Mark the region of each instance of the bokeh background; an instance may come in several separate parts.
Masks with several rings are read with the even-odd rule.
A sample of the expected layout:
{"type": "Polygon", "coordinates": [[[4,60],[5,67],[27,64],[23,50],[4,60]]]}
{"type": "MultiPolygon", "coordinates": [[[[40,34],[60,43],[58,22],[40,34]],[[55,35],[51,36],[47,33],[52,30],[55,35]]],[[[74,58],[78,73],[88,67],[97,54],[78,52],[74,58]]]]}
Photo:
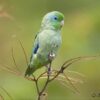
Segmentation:
{"type": "MultiPolygon", "coordinates": [[[[14,54],[17,63],[21,72],[24,73],[27,66],[26,65],[25,58],[22,50],[19,43],[18,43],[17,39],[20,39],[27,54],[29,59],[31,52],[34,39],[36,33],[39,29],[42,18],[48,12],[56,10],[62,12],[65,16],[65,24],[62,30],[62,35],[63,41],[59,54],[53,63],[53,68],[59,68],[60,65],[66,60],[75,57],[82,56],[86,56],[99,55],[100,53],[100,0],[0,0],[0,67],[4,67],[1,65],[6,64],[13,67],[14,66],[11,55],[11,49],[13,46],[14,50],[14,54]]],[[[100,100],[100,58],[97,58],[99,59],[78,62],[69,67],[68,70],[75,71],[81,73],[85,75],[85,82],[82,84],[75,84],[77,85],[80,92],[80,95],[73,93],[71,89],[70,88],[66,88],[60,84],[61,83],[55,81],[51,83],[48,87],[47,92],[48,90],[48,100],[100,100]]],[[[8,72],[0,69],[0,87],[2,87],[6,89],[13,98],[15,100],[36,100],[36,96],[37,96],[35,85],[31,82],[21,77],[19,77],[8,72]]],[[[5,100],[10,100],[9,98],[1,88],[0,90],[0,94],[4,95],[5,100]]],[[[42,80],[41,85],[43,82],[42,80]]]]}

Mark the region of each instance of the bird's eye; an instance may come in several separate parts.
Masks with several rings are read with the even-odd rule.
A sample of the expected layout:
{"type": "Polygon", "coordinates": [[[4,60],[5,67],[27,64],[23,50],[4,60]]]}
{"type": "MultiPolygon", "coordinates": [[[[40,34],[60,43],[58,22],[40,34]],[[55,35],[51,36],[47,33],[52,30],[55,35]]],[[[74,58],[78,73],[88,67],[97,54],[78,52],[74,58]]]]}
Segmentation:
{"type": "Polygon", "coordinates": [[[59,19],[55,16],[54,19],[55,20],[59,19]]]}

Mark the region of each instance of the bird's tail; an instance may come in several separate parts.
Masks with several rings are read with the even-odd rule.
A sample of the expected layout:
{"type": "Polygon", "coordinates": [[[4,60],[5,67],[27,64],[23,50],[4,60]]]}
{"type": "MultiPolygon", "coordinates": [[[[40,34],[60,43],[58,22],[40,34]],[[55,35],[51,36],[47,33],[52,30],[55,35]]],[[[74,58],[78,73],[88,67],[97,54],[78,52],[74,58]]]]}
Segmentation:
{"type": "Polygon", "coordinates": [[[31,69],[30,64],[26,70],[25,75],[25,76],[29,76],[32,75],[32,74],[35,70],[33,66],[31,69]]]}

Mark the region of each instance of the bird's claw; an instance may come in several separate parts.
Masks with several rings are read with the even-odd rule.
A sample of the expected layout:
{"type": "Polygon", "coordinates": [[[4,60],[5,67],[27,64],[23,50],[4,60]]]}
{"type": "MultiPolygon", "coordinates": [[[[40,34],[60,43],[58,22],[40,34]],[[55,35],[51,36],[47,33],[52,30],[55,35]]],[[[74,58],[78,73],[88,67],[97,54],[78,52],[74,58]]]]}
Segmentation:
{"type": "Polygon", "coordinates": [[[49,57],[48,57],[51,62],[55,57],[55,54],[51,52],[49,55],[49,57]]]}

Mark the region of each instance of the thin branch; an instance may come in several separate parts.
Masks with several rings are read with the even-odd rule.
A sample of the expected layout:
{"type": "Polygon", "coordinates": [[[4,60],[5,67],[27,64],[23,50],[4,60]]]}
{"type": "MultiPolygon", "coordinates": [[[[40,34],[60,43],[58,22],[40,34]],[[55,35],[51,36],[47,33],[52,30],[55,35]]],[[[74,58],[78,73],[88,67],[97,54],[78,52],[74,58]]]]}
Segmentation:
{"type": "Polygon", "coordinates": [[[28,62],[27,55],[23,46],[20,40],[18,38],[18,42],[19,42],[24,54],[27,66],[28,66],[28,62]]]}
{"type": "Polygon", "coordinates": [[[39,94],[40,94],[41,97],[42,94],[45,90],[49,82],[50,75],[48,75],[47,78],[46,82],[43,88],[39,94]]]}
{"type": "Polygon", "coordinates": [[[9,72],[18,76],[22,76],[22,74],[20,72],[16,71],[13,69],[9,68],[9,66],[5,64],[0,64],[1,65],[4,67],[1,67],[1,69],[9,72]]]}
{"type": "MultiPolygon", "coordinates": [[[[68,86],[64,83],[67,83],[72,84],[70,85],[75,89],[72,89],[70,88],[75,94],[75,90],[79,95],[79,92],[77,88],[74,84],[73,82],[75,82],[76,84],[76,79],[74,80],[71,78],[67,76],[65,76],[62,74],[60,74],[59,77],[56,78],[57,82],[58,81],[63,85],[69,88],[70,87],[70,86],[68,86]]],[[[44,78],[42,79],[47,78],[47,74],[45,74],[39,78],[44,78]]],[[[50,78],[54,77],[55,75],[53,72],[50,76],[50,78]]],[[[77,80],[79,83],[80,81],[77,80]]],[[[43,100],[45,100],[44,98],[43,100]]],[[[82,83],[83,82],[81,82],[81,83],[82,83]]]]}
{"type": "Polygon", "coordinates": [[[46,71],[44,72],[37,77],[37,81],[44,75],[48,72],[46,71]]]}
{"type": "Polygon", "coordinates": [[[7,90],[2,87],[0,87],[7,95],[11,100],[13,100],[12,96],[6,91],[7,90]]]}
{"type": "Polygon", "coordinates": [[[61,72],[62,74],[64,70],[74,63],[75,63],[80,60],[82,59],[80,58],[73,60],[67,64],[62,65],[60,70],[61,72]]]}
{"type": "Polygon", "coordinates": [[[30,81],[34,81],[34,82],[36,81],[32,78],[28,77],[23,77],[26,79],[30,81]]]}
{"type": "MultiPolygon", "coordinates": [[[[36,78],[35,78],[34,74],[32,78],[30,77],[25,77],[25,78],[34,82],[35,82],[36,87],[38,95],[38,100],[41,100],[41,97],[46,89],[49,83],[56,79],[59,81],[62,81],[63,83],[63,81],[67,83],[68,81],[74,89],[79,93],[78,89],[76,88],[68,76],[64,73],[65,69],[66,69],[71,65],[81,60],[86,60],[93,59],[99,57],[100,57],[100,55],[96,56],[90,56],[78,57],[70,59],[64,62],[64,65],[63,63],[59,70],[52,70],[52,73],[49,73],[49,71],[46,71],[41,74],[36,78]],[[46,78],[46,81],[44,85],[40,91],[39,84],[38,83],[41,78],[46,78]],[[60,78],[63,77],[63,80],[60,78]]],[[[22,76],[21,72],[18,71],[20,70],[14,70],[10,68],[8,67],[10,66],[4,65],[4,68],[1,69],[4,69],[5,67],[6,70],[16,75],[22,76]]],[[[25,49],[24,49],[22,44],[20,40],[19,41],[19,42],[24,53],[27,65],[28,65],[27,55],[26,54],[25,49]]],[[[12,49],[12,56],[16,69],[18,68],[18,67],[15,60],[13,53],[13,47],[12,49]]],[[[50,69],[51,66],[51,62],[49,67],[50,69]]],[[[6,94],[8,93],[7,91],[6,94]]],[[[10,96],[9,93],[8,95],[10,96]]],[[[13,100],[12,98],[11,100],[13,100]]]]}
{"type": "Polygon", "coordinates": [[[66,61],[65,62],[62,66],[62,67],[66,66],[67,68],[71,63],[72,63],[82,60],[87,60],[94,59],[98,57],[100,57],[100,55],[96,55],[98,56],[82,56],[70,59],[66,61]],[[68,65],[69,62],[70,64],[68,65]],[[66,65],[67,63],[67,66],[66,65]]]}
{"type": "MultiPolygon", "coordinates": [[[[59,75],[56,79],[56,80],[66,82],[69,80],[65,80],[65,75],[64,77],[63,73],[59,75]]],[[[78,82],[83,83],[81,80],[70,78],[72,77],[68,77],[72,83],[74,83],[78,82]]],[[[47,78],[47,74],[44,74],[44,75],[39,78],[41,79],[46,79],[47,78]]],[[[51,73],[50,78],[53,78],[56,74],[57,73],[51,73]]],[[[52,71],[53,71],[53,70],[52,69],[52,71]]]]}
{"type": "Polygon", "coordinates": [[[17,65],[16,62],[13,51],[13,47],[11,51],[12,53],[12,58],[15,66],[18,71],[20,72],[20,70],[19,70],[17,65]]]}
{"type": "MultiPolygon", "coordinates": [[[[38,99],[39,100],[40,100],[40,99],[44,92],[49,82],[50,78],[50,75],[49,70],[48,68],[47,75],[47,79],[42,89],[39,94],[38,99]]],[[[50,62],[49,68],[51,68],[51,64],[50,62]]]]}
{"type": "Polygon", "coordinates": [[[59,74],[63,73],[64,70],[69,66],[75,62],[80,60],[80,57],[74,58],[74,59],[71,59],[65,62],[63,65],[61,66],[60,70],[57,73],[52,79],[49,80],[52,81],[59,76],[59,74]],[[70,61],[71,61],[71,62],[70,61]],[[70,62],[70,63],[69,62],[70,62]],[[67,63],[68,63],[68,64],[67,63]],[[67,64],[67,65],[66,65],[67,64]],[[66,66],[65,65],[66,65],[66,66]]]}
{"type": "Polygon", "coordinates": [[[76,86],[72,83],[68,76],[63,72],[64,77],[65,75],[66,81],[67,79],[72,86],[77,92],[78,93],[80,93],[76,86]]]}
{"type": "Polygon", "coordinates": [[[81,78],[85,78],[86,76],[81,73],[74,71],[67,70],[68,73],[72,73],[81,77],[81,78]]]}
{"type": "Polygon", "coordinates": [[[37,90],[38,96],[40,93],[39,86],[38,85],[38,81],[36,79],[35,82],[37,90]]]}
{"type": "MultiPolygon", "coordinates": [[[[78,94],[79,92],[79,91],[76,87],[72,82],[72,80],[70,80],[70,79],[64,72],[65,68],[66,69],[71,65],[81,60],[88,60],[93,59],[99,57],[100,57],[100,55],[96,56],[90,56],[78,57],[70,59],[64,62],[64,63],[60,68],[59,70],[52,70],[52,72],[50,75],[48,71],[47,73],[46,71],[41,74],[37,77],[37,78],[36,80],[34,75],[34,80],[33,81],[35,82],[37,90],[38,96],[38,100],[41,100],[41,97],[46,89],[46,88],[50,82],[54,80],[55,79],[57,79],[59,81],[63,82],[63,81],[66,82],[68,81],[73,88],[77,91],[78,94]],[[46,81],[41,91],[40,92],[39,87],[38,83],[39,79],[41,79],[42,78],[46,78],[46,81]],[[60,77],[62,77],[65,79],[60,79],[60,77]],[[62,73],[62,76],[61,75],[62,73]]],[[[62,84],[66,85],[64,83],[62,84]]],[[[75,73],[78,74],[80,73],[75,73]]],[[[50,66],[51,68],[51,65],[50,66]]]]}
{"type": "Polygon", "coordinates": [[[59,81],[60,83],[61,84],[66,87],[70,89],[73,93],[76,93],[75,90],[74,90],[67,85],[65,85],[67,84],[61,81],[59,81]]]}
{"type": "Polygon", "coordinates": [[[50,82],[54,80],[54,79],[58,77],[61,72],[62,71],[58,71],[56,75],[48,81],[50,82]]]}
{"type": "Polygon", "coordinates": [[[99,57],[100,57],[100,55],[96,55],[98,56],[90,56],[78,57],[70,59],[66,61],[65,62],[61,67],[60,69],[55,76],[51,79],[49,80],[52,81],[59,76],[60,73],[64,73],[62,72],[68,67],[74,63],[75,63],[81,60],[86,60],[93,59],[99,57]]]}

